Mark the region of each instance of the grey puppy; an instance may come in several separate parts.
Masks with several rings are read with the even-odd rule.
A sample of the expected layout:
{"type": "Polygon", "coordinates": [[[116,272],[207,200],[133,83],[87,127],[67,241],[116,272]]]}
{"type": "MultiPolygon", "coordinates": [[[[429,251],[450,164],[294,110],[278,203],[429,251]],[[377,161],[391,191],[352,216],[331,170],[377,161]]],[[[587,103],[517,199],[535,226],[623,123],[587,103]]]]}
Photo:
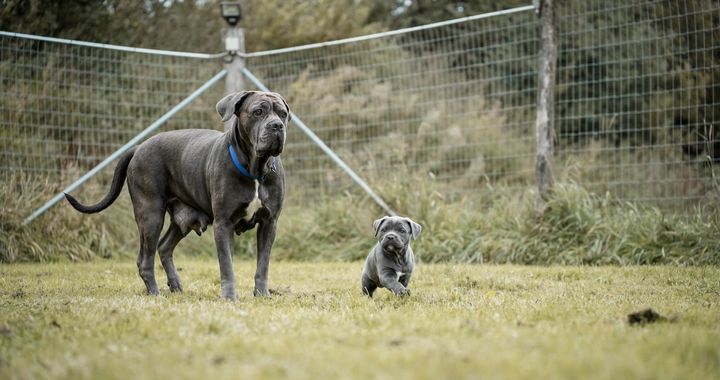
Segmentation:
{"type": "Polygon", "coordinates": [[[418,237],[422,229],[420,225],[408,218],[402,217],[385,217],[374,221],[373,225],[378,242],[371,251],[366,259],[361,279],[362,293],[371,297],[378,287],[385,287],[396,295],[406,295],[410,293],[408,287],[414,268],[414,257],[410,242],[418,237]]]}
{"type": "Polygon", "coordinates": [[[279,156],[284,148],[290,113],[288,105],[279,94],[267,92],[244,91],[226,96],[217,103],[216,110],[226,124],[226,133],[204,129],[177,130],[157,134],[123,155],[116,168],[109,193],[97,205],[85,206],[66,193],[66,198],[75,209],[84,213],[95,213],[103,210],[115,201],[121,191],[126,177],[140,236],[140,246],[137,262],[139,273],[149,294],[159,294],[154,272],[155,251],[159,251],[160,257],[171,291],[182,291],[181,282],[173,261],[173,250],[191,229],[199,233],[209,224],[213,224],[220,271],[222,298],[237,300],[236,283],[232,264],[233,232],[239,234],[257,226],[257,262],[254,291],[254,296],[269,296],[268,279],[269,260],[285,193],[284,170],[279,156]],[[160,238],[166,210],[171,215],[168,231],[160,238]]]}

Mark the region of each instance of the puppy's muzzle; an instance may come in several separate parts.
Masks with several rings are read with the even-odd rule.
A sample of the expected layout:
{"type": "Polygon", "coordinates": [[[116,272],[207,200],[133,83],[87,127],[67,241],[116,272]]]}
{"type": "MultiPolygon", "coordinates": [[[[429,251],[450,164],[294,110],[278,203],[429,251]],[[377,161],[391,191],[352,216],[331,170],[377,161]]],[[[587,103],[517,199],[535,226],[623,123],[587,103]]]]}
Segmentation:
{"type": "Polygon", "coordinates": [[[384,236],[381,242],[382,248],[386,250],[397,251],[403,249],[404,245],[400,237],[392,233],[388,233],[388,234],[384,236]]]}

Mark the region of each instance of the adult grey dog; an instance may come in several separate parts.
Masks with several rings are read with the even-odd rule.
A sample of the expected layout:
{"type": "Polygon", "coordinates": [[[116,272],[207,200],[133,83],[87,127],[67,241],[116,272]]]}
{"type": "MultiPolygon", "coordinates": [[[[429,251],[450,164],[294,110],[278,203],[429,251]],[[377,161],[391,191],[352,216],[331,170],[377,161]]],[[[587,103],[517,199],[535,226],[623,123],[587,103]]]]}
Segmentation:
{"type": "Polygon", "coordinates": [[[279,94],[267,92],[244,91],[226,96],[218,102],[216,108],[222,119],[231,126],[225,133],[212,130],[189,129],[160,133],[124,154],[116,168],[109,193],[97,204],[90,206],[83,205],[70,195],[64,194],[74,208],[83,213],[96,213],[108,207],[118,197],[126,177],[140,236],[140,247],[137,262],[138,270],[149,294],[159,294],[154,273],[154,257],[157,249],[168,280],[168,286],[173,292],[182,290],[181,282],[173,261],[173,250],[191,229],[199,233],[208,224],[213,224],[220,271],[222,298],[237,300],[235,275],[232,266],[233,232],[239,234],[257,226],[257,264],[254,289],[254,296],[268,296],[268,272],[271,250],[276,234],[276,223],[281,212],[285,189],[283,165],[279,157],[285,145],[286,127],[290,119],[290,108],[279,94]],[[171,213],[171,223],[164,236],[160,237],[166,211],[171,213]]]}
{"type": "Polygon", "coordinates": [[[401,217],[385,217],[374,221],[373,225],[378,242],[371,251],[366,259],[361,279],[362,293],[371,297],[378,287],[385,287],[396,295],[406,295],[410,293],[408,287],[414,268],[414,257],[410,242],[418,237],[421,231],[421,226],[409,218],[401,217]]]}

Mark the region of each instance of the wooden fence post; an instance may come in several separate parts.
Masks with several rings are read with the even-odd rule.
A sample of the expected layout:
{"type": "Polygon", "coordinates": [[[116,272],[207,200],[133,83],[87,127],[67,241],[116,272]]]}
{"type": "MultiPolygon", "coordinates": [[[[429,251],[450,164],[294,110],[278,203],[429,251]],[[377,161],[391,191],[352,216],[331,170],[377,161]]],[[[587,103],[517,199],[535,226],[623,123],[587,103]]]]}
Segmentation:
{"type": "Polygon", "coordinates": [[[554,180],[552,171],[554,107],[554,92],[557,52],[555,22],[555,9],[553,0],[538,0],[538,9],[540,20],[540,49],[538,61],[538,87],[536,120],[535,124],[536,150],[536,175],[538,187],[538,196],[536,202],[536,213],[543,213],[545,202],[552,191],[554,180]]]}

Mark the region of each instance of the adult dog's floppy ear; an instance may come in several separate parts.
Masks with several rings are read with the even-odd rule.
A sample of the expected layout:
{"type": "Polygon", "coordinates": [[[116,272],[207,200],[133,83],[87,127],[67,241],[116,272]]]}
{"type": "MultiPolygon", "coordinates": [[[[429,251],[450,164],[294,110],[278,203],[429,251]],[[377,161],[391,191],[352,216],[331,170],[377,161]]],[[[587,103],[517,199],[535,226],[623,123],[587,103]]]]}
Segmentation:
{"type": "Polygon", "coordinates": [[[377,238],[378,232],[381,226],[385,221],[387,218],[388,220],[388,216],[384,216],[386,217],[383,217],[374,221],[373,224],[375,235],[377,238]]]}
{"type": "Polygon", "coordinates": [[[222,121],[228,121],[235,114],[236,116],[241,108],[242,104],[254,91],[243,91],[232,94],[230,94],[224,97],[217,103],[216,108],[217,111],[221,117],[222,121]]]}
{"type": "Polygon", "coordinates": [[[404,218],[409,224],[411,229],[412,237],[413,239],[417,239],[422,229],[420,225],[409,218],[404,218]]]}

